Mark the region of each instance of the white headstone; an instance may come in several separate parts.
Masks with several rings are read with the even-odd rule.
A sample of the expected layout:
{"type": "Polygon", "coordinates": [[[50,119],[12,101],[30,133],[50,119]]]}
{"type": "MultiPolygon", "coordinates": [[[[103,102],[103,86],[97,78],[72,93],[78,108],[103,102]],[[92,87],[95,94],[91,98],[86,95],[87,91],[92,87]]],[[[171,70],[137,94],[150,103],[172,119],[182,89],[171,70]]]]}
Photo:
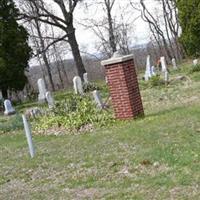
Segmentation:
{"type": "Polygon", "coordinates": [[[160,59],[161,63],[161,67],[162,67],[161,71],[163,72],[167,71],[167,67],[165,59],[165,57],[161,57],[160,59]]]}
{"type": "Polygon", "coordinates": [[[177,69],[176,59],[174,57],[172,60],[173,69],[177,69]]]}
{"type": "Polygon", "coordinates": [[[52,92],[47,91],[49,92],[46,92],[46,96],[45,94],[46,98],[46,101],[47,99],[49,109],[52,109],[54,106],[55,105],[53,97],[51,93],[52,92]]]}
{"type": "Polygon", "coordinates": [[[15,113],[15,109],[13,108],[10,100],[6,99],[4,102],[5,111],[4,112],[5,115],[10,115],[15,113]]]}
{"type": "Polygon", "coordinates": [[[39,93],[38,100],[41,101],[45,101],[46,95],[45,97],[47,90],[46,89],[44,80],[41,78],[42,79],[38,79],[37,83],[38,85],[39,93]]]}
{"type": "Polygon", "coordinates": [[[31,158],[33,158],[35,154],[35,150],[33,145],[31,131],[30,127],[26,118],[25,115],[22,115],[22,116],[24,127],[25,132],[29,148],[29,153],[30,151],[31,158]]]}
{"type": "Polygon", "coordinates": [[[79,76],[75,76],[73,79],[73,82],[75,94],[79,94],[83,95],[84,92],[83,91],[82,82],[80,77],[79,76]]]}
{"type": "Polygon", "coordinates": [[[150,58],[150,55],[147,56],[146,67],[145,76],[145,80],[148,81],[149,79],[149,77],[150,79],[152,75],[151,72],[150,58]]]}
{"type": "Polygon", "coordinates": [[[89,81],[88,80],[88,73],[84,73],[83,76],[84,82],[86,85],[89,81]]]}
{"type": "Polygon", "coordinates": [[[165,83],[168,83],[169,81],[169,75],[168,71],[165,71],[164,74],[164,79],[165,83]]]}
{"type": "Polygon", "coordinates": [[[103,108],[103,104],[100,94],[97,90],[94,90],[92,93],[96,104],[98,108],[102,109],[103,108]]]}
{"type": "Polygon", "coordinates": [[[196,60],[193,60],[193,64],[194,66],[198,64],[198,59],[194,59],[196,60]]]}
{"type": "Polygon", "coordinates": [[[151,72],[152,76],[155,76],[156,75],[156,71],[154,66],[151,67],[151,72]]]}

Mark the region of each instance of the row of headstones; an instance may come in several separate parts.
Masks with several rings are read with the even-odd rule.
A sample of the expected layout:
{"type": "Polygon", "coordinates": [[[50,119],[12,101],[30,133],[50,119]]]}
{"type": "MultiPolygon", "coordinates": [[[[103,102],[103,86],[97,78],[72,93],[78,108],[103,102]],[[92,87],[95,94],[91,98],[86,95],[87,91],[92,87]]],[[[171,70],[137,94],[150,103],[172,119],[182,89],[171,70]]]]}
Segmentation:
{"type": "MultiPolygon", "coordinates": [[[[147,58],[146,64],[146,68],[144,77],[147,82],[151,77],[156,75],[156,71],[154,66],[151,66],[150,61],[150,55],[148,55],[147,58]]],[[[169,77],[168,73],[167,66],[165,59],[165,57],[161,57],[160,59],[161,65],[161,72],[165,73],[164,74],[164,78],[166,82],[168,81],[169,77]]],[[[174,70],[178,69],[178,67],[176,63],[176,59],[174,57],[172,60],[172,65],[174,70]]],[[[194,59],[193,61],[193,65],[195,66],[199,64],[198,59],[194,59]]]]}
{"type": "MultiPolygon", "coordinates": [[[[145,81],[148,81],[151,77],[156,75],[157,73],[155,69],[155,66],[151,66],[150,61],[150,55],[147,56],[146,66],[145,75],[144,74],[145,81]]],[[[167,63],[166,65],[165,57],[161,57],[160,59],[161,67],[161,71],[164,75],[164,79],[166,83],[167,82],[169,81],[169,76],[167,68],[167,63]]],[[[178,68],[176,62],[175,58],[173,58],[172,61],[173,68],[176,69],[178,68]]]]}
{"type": "Polygon", "coordinates": [[[54,99],[50,91],[46,91],[48,90],[46,89],[44,80],[41,78],[42,79],[38,79],[37,84],[38,84],[38,88],[39,92],[38,99],[39,102],[43,102],[47,101],[48,105],[48,106],[50,109],[54,107],[55,103],[54,104],[54,99]]]}
{"type": "MultiPolygon", "coordinates": [[[[74,89],[75,94],[78,94],[83,95],[84,94],[82,82],[81,78],[79,76],[75,76],[73,79],[73,83],[74,89]]],[[[98,108],[102,109],[104,106],[103,107],[103,102],[101,98],[100,93],[98,90],[94,90],[92,93],[94,100],[98,108]]],[[[85,84],[89,83],[87,75],[87,73],[84,73],[83,77],[84,81],[85,84]]]]}
{"type": "MultiPolygon", "coordinates": [[[[39,102],[42,102],[47,101],[48,105],[50,109],[54,107],[55,104],[54,101],[53,97],[50,92],[46,90],[45,84],[43,79],[39,79],[37,83],[38,83],[39,94],[38,98],[39,102]]],[[[75,95],[76,94],[84,95],[84,93],[82,81],[80,77],[79,76],[75,76],[73,79],[73,83],[75,95]]],[[[98,108],[103,108],[103,103],[101,98],[100,95],[99,91],[95,90],[92,92],[95,102],[96,103],[98,108]]],[[[88,74],[86,73],[84,73],[83,76],[84,84],[88,84],[89,82],[88,78],[88,74]]]]}

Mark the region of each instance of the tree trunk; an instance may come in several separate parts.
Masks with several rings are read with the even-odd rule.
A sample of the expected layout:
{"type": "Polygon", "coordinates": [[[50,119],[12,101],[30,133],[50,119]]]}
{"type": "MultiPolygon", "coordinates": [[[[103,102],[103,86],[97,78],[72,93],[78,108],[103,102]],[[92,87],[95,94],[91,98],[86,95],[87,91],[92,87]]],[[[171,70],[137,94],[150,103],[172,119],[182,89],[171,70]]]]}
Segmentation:
{"type": "Polygon", "coordinates": [[[8,94],[7,89],[2,89],[2,95],[4,99],[7,99],[8,98],[8,94]]]}
{"type": "Polygon", "coordinates": [[[107,14],[109,27],[109,40],[111,48],[113,53],[116,52],[117,48],[116,47],[115,38],[113,28],[112,18],[111,14],[111,10],[107,10],[107,14]]]}
{"type": "Polygon", "coordinates": [[[38,34],[40,42],[40,47],[41,45],[42,54],[41,52],[43,60],[47,69],[47,73],[49,78],[50,86],[51,84],[52,91],[55,91],[55,89],[52,76],[50,67],[46,54],[45,49],[45,45],[43,40],[41,31],[39,25],[38,20],[35,20],[36,27],[38,34]]]}
{"type": "Polygon", "coordinates": [[[84,67],[82,59],[80,53],[78,45],[75,34],[75,30],[72,24],[70,25],[69,25],[67,29],[68,37],[68,41],[70,45],[72,52],[75,62],[77,70],[78,75],[83,79],[83,74],[86,73],[85,67],[84,67]]]}

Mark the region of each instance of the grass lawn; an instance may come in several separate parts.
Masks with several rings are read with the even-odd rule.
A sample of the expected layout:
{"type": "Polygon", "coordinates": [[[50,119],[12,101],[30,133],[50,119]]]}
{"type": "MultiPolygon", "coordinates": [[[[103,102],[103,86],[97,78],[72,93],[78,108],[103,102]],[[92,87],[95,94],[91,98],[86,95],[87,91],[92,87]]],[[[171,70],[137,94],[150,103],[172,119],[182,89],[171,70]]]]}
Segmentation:
{"type": "MultiPolygon", "coordinates": [[[[200,72],[188,76],[188,80],[175,83],[165,87],[146,88],[141,85],[142,91],[141,90],[146,117],[135,121],[117,122],[114,126],[97,130],[93,132],[77,135],[72,135],[68,134],[60,136],[33,136],[35,146],[37,151],[34,160],[29,157],[27,145],[25,136],[22,130],[15,133],[0,134],[0,199],[26,199],[99,199],[166,199],[181,199],[199,199],[200,195],[200,103],[200,72]]],[[[180,70],[178,74],[185,74],[185,70],[180,70]]],[[[172,73],[172,77],[177,76],[177,73],[172,73]]]]}

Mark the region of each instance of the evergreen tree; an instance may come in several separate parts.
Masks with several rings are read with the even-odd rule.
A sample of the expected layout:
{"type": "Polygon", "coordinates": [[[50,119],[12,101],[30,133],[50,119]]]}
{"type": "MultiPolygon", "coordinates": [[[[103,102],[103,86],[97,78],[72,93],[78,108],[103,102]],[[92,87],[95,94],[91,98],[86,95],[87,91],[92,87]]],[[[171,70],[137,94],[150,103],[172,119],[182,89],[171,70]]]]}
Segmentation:
{"type": "Polygon", "coordinates": [[[0,88],[4,97],[7,98],[7,89],[14,90],[23,90],[24,86],[27,81],[27,79],[23,71],[27,68],[29,59],[31,54],[31,50],[28,44],[28,34],[24,27],[18,24],[16,20],[19,14],[19,10],[15,6],[13,0],[0,0],[0,88]]]}
{"type": "Polygon", "coordinates": [[[180,39],[184,46],[187,54],[189,55],[200,56],[200,0],[177,0],[178,13],[180,22],[182,29],[182,34],[180,39]]]}

